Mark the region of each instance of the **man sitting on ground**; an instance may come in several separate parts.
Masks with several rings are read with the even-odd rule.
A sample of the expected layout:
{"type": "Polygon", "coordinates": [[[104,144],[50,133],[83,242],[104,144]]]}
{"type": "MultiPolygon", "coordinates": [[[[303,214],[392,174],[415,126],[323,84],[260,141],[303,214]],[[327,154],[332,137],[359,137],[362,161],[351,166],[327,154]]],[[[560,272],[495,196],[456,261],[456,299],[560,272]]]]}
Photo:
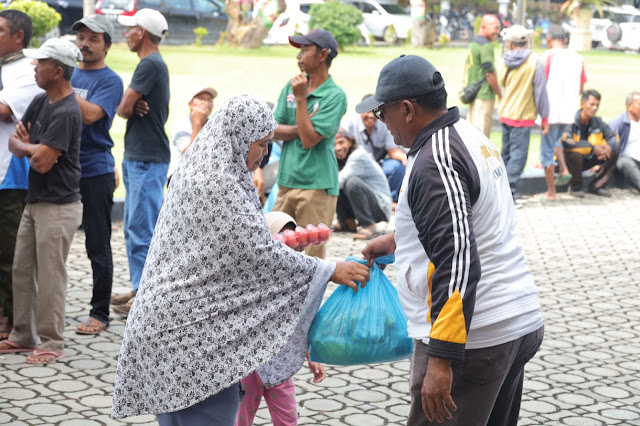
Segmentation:
{"type": "Polygon", "coordinates": [[[603,120],[596,116],[601,98],[601,94],[594,90],[587,90],[581,96],[581,108],[576,114],[574,123],[567,126],[562,136],[562,140],[567,166],[572,176],[570,183],[571,194],[579,198],[584,198],[582,171],[587,170],[597,165],[600,166],[589,186],[588,192],[600,196],[610,197],[611,193],[604,189],[615,169],[619,146],[616,140],[615,134],[603,120]]]}
{"type": "Polygon", "coordinates": [[[339,169],[339,186],[340,190],[337,203],[338,224],[333,229],[337,231],[356,231],[356,221],[361,228],[359,232],[354,235],[354,239],[370,239],[379,235],[375,223],[389,220],[391,212],[391,199],[389,185],[383,172],[366,150],[359,146],[344,128],[340,128],[336,138],[335,151],[339,169]]]}
{"type": "Polygon", "coordinates": [[[617,162],[617,167],[625,176],[631,186],[640,192],[640,92],[632,92],[627,96],[626,101],[627,111],[615,119],[610,124],[611,130],[618,135],[620,146],[620,156],[617,162]]]}
{"type": "Polygon", "coordinates": [[[171,135],[171,160],[168,175],[169,182],[184,154],[195,139],[200,130],[203,128],[212,112],[215,98],[217,97],[217,91],[210,87],[201,87],[194,91],[188,103],[189,109],[189,114],[183,117],[173,124],[171,135]]]}
{"type": "MultiPolygon", "coordinates": [[[[371,111],[361,114],[352,114],[345,118],[342,125],[349,134],[352,135],[358,145],[371,154],[380,165],[389,183],[393,203],[397,203],[399,191],[405,173],[405,169],[407,161],[407,155],[402,149],[395,144],[393,137],[383,122],[377,119],[371,111]]],[[[372,95],[368,94],[363,97],[363,101],[372,95]]]]}

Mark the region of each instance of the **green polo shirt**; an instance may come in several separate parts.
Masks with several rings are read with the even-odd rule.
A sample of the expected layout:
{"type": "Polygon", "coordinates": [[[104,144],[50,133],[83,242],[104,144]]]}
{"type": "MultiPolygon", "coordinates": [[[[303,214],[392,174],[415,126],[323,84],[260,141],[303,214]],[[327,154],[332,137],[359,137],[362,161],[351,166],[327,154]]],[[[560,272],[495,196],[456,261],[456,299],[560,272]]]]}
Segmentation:
{"type": "MultiPolygon", "coordinates": [[[[346,111],[347,101],[346,96],[341,88],[337,86],[329,75],[329,79],[307,97],[308,110],[311,115],[317,104],[318,112],[310,119],[316,131],[325,137],[311,149],[304,149],[300,138],[284,142],[280,159],[277,181],[278,185],[291,188],[302,189],[326,189],[328,194],[337,196],[339,192],[338,175],[338,167],[334,149],[336,135],[342,118],[346,111]]],[[[289,81],[281,93],[274,114],[277,124],[290,125],[296,125],[296,101],[289,81]]]]}
{"type": "MultiPolygon", "coordinates": [[[[482,36],[475,36],[469,47],[469,52],[466,59],[466,81],[465,86],[480,80],[485,76],[485,73],[495,71],[494,58],[494,46],[489,40],[482,36]]],[[[478,93],[475,99],[490,100],[495,99],[495,94],[486,81],[478,93]]]]}

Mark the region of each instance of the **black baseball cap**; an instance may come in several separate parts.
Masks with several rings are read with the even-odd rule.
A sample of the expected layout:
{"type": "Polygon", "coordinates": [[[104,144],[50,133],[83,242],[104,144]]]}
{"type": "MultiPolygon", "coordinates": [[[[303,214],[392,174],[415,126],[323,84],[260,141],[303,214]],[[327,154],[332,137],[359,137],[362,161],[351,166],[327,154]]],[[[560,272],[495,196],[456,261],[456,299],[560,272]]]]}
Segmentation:
{"type": "Polygon", "coordinates": [[[404,54],[390,62],[381,70],[378,80],[375,94],[365,99],[356,106],[356,112],[365,113],[387,102],[400,99],[413,98],[433,92],[444,87],[444,82],[439,72],[428,60],[420,56],[404,54]]]}
{"type": "Polygon", "coordinates": [[[324,49],[327,49],[330,58],[335,58],[338,53],[338,43],[331,33],[325,30],[319,29],[315,29],[305,35],[293,36],[289,36],[289,41],[292,46],[299,48],[304,45],[309,45],[314,44],[324,49]]]}

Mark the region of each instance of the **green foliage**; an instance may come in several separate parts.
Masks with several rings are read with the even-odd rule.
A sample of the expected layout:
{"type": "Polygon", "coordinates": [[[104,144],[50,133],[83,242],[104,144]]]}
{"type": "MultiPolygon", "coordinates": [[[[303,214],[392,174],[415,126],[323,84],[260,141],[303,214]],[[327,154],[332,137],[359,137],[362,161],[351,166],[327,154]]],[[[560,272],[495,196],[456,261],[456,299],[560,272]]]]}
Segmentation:
{"type": "Polygon", "coordinates": [[[62,19],[61,15],[45,3],[40,1],[24,0],[18,0],[10,3],[7,9],[12,9],[21,11],[25,13],[32,19],[33,31],[31,43],[34,44],[38,44],[37,39],[43,36],[56,27],[57,27],[62,19]]]}
{"type": "Polygon", "coordinates": [[[608,6],[617,6],[616,2],[611,0],[567,0],[561,5],[561,10],[569,16],[573,16],[574,12],[578,9],[586,7],[592,7],[599,11],[600,15],[603,16],[602,8],[608,6]]]}
{"type": "Polygon", "coordinates": [[[335,1],[330,1],[325,3],[317,4],[312,5],[309,12],[310,17],[309,26],[310,30],[318,28],[323,29],[332,33],[338,43],[340,50],[347,46],[354,45],[361,38],[361,34],[357,26],[363,22],[362,12],[355,7],[350,5],[335,1]]]}
{"type": "Polygon", "coordinates": [[[444,33],[442,33],[439,38],[438,42],[441,47],[447,47],[450,42],[451,41],[448,35],[444,33]]]}
{"type": "Polygon", "coordinates": [[[203,37],[208,35],[208,30],[204,27],[201,26],[196,28],[193,31],[196,37],[196,41],[195,42],[197,46],[202,46],[202,39],[203,37]]]}
{"type": "Polygon", "coordinates": [[[474,21],[474,34],[478,34],[481,25],[482,17],[481,15],[477,15],[474,21]]]}

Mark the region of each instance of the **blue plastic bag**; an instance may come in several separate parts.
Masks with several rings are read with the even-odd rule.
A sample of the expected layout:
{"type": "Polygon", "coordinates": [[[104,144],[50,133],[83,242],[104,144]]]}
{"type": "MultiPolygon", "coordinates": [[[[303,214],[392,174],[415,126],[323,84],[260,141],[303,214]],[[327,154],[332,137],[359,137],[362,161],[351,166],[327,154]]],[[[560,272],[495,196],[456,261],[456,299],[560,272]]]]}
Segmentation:
{"type": "MultiPolygon", "coordinates": [[[[370,271],[370,278],[368,283],[356,293],[352,289],[345,286],[339,286],[323,305],[316,315],[309,331],[310,357],[312,361],[335,365],[350,365],[389,362],[411,357],[414,342],[408,337],[407,326],[407,319],[402,309],[397,292],[378,265],[393,263],[395,259],[394,255],[388,255],[377,259],[370,271]]],[[[350,257],[346,259],[367,265],[367,261],[350,257]]]]}

